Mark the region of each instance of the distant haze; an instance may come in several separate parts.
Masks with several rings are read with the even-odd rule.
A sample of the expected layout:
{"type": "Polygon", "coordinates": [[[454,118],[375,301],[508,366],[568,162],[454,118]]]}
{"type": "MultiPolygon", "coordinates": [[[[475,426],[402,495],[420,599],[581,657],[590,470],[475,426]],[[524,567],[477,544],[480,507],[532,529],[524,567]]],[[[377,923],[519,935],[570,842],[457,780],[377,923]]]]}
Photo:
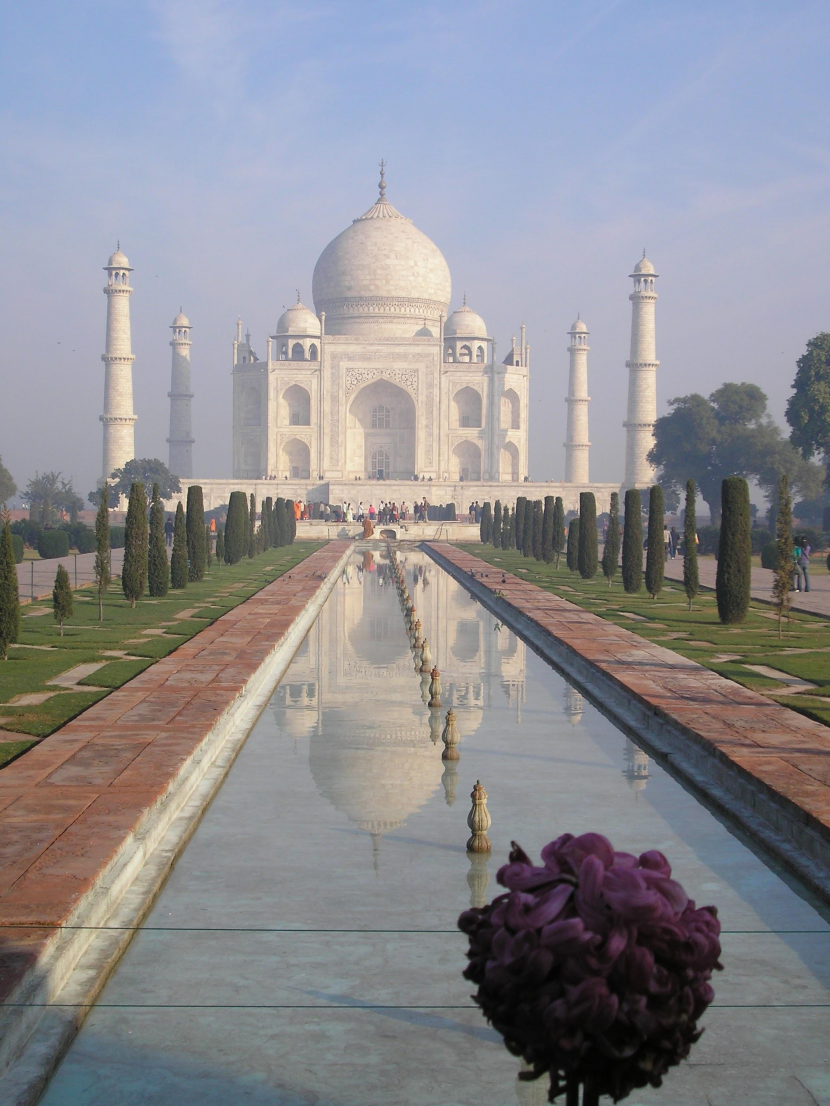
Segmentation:
{"type": "Polygon", "coordinates": [[[563,478],[568,329],[579,311],[588,324],[592,479],[622,479],[632,267],[645,246],[659,273],[657,319],[660,412],[675,395],[711,391],[727,379],[761,384],[781,422],[797,359],[809,337],[830,326],[828,292],[830,147],[827,4],[730,3],[401,2],[209,0],[68,4],[4,5],[0,30],[2,294],[0,298],[0,454],[21,488],[36,469],[63,469],[84,496],[100,471],[105,307],[103,266],[119,239],[134,268],[132,307],[137,455],[167,458],[170,323],[181,305],[192,322],[196,475],[231,475],[231,344],[239,314],[261,358],[281,310],[299,293],[310,307],[312,267],[325,245],[375,200],[379,158],[386,157],[389,200],[437,243],[451,265],[454,307],[465,292],[504,352],[524,320],[531,346],[531,474],[536,479],[563,478]]]}

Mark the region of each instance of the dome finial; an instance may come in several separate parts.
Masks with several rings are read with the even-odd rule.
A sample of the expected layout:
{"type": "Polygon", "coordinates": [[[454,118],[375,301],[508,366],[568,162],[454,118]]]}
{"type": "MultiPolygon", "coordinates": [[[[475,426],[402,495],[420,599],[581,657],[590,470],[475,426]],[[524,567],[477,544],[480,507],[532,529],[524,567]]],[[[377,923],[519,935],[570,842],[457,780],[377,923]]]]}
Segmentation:
{"type": "Polygon", "coordinates": [[[643,251],[643,259],[647,258],[646,257],[646,249],[644,246],[643,251]]]}
{"type": "Polygon", "coordinates": [[[465,308],[467,304],[466,297],[466,291],[464,291],[463,296],[463,305],[465,308]]]}
{"type": "Polygon", "coordinates": [[[384,159],[381,159],[380,166],[379,197],[379,202],[386,202],[385,197],[386,186],[385,177],[385,169],[386,163],[384,159]]]}
{"type": "Polygon", "coordinates": [[[117,251],[120,250],[120,240],[121,239],[117,240],[117,251]]]}
{"type": "Polygon", "coordinates": [[[296,303],[300,305],[300,291],[299,289],[295,289],[296,293],[296,303]]]}

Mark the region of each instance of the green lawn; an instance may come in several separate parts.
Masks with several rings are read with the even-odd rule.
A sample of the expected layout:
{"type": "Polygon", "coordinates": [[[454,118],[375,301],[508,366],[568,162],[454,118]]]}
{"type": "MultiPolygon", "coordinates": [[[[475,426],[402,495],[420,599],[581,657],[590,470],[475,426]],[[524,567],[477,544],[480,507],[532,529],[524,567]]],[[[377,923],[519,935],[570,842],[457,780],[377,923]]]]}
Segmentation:
{"type": "Polygon", "coordinates": [[[753,601],[745,622],[739,626],[723,626],[718,619],[714,592],[703,589],[690,610],[681,583],[669,580],[654,601],[643,591],[637,595],[625,594],[619,572],[609,587],[601,572],[589,582],[567,569],[563,554],[559,568],[525,557],[520,553],[472,543],[459,546],[467,552],[517,575],[653,642],[657,642],[743,685],[767,694],[789,707],[830,726],[830,621],[799,612],[793,614],[780,639],[775,614],[768,605],[753,601]],[[815,684],[815,692],[795,694],[780,681],[746,667],[751,664],[764,666],[815,684]]]}
{"type": "Polygon", "coordinates": [[[213,567],[206,578],[162,599],[142,598],[133,610],[123,597],[119,579],[114,580],[104,601],[104,622],[98,622],[97,598],[90,588],[74,591],[74,613],[61,638],[51,610],[51,601],[43,600],[21,607],[21,632],[18,644],[10,647],[8,660],[0,663],[0,767],[75,716],[123,684],[298,563],[321,545],[317,542],[297,542],[292,546],[271,550],[233,566],[213,567]],[[76,666],[90,663],[104,665],[96,671],[80,678],[77,687],[61,688],[47,683],[76,666]],[[44,697],[39,702],[15,702],[20,696],[44,697]],[[9,731],[21,735],[21,739],[5,739],[9,731]]]}

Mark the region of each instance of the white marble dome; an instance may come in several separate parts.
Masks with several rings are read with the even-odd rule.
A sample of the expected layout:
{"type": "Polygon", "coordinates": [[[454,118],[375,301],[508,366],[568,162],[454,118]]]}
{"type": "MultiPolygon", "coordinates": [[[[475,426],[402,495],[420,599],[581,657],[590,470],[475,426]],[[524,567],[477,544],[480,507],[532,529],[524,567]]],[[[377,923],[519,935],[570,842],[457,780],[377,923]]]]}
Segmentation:
{"type": "Polygon", "coordinates": [[[649,275],[656,274],[654,266],[645,256],[635,266],[633,275],[649,275]]]}
{"type": "Polygon", "coordinates": [[[181,310],[174,319],[171,325],[172,328],[187,327],[191,325],[186,315],[181,310]]]}
{"type": "Polygon", "coordinates": [[[322,333],[320,321],[314,312],[298,301],[284,312],[277,323],[276,335],[303,335],[318,336],[322,333]]]}
{"type": "Polygon", "coordinates": [[[487,330],[486,325],[481,317],[465,303],[448,317],[444,330],[445,337],[456,337],[479,338],[483,339],[487,337],[487,330]]]}
{"type": "Polygon", "coordinates": [[[570,329],[569,333],[588,333],[588,329],[587,326],[581,318],[577,318],[570,329]]]}
{"type": "Polygon", "coordinates": [[[121,250],[119,246],[109,259],[106,268],[131,269],[128,258],[126,256],[121,250]]]}
{"type": "Polygon", "coordinates": [[[413,320],[437,322],[439,315],[447,313],[451,295],[451,276],[446,260],[436,245],[385,199],[382,188],[380,199],[326,247],[317,262],[313,276],[313,297],[317,313],[326,312],[326,332],[342,334],[382,333],[391,335],[412,336],[413,320]]]}

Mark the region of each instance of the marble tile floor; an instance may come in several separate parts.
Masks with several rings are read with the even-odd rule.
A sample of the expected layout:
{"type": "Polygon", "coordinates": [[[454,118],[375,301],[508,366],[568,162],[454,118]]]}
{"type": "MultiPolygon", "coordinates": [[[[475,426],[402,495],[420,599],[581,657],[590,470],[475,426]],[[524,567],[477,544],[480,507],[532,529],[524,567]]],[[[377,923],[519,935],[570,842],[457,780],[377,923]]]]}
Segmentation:
{"type": "Polygon", "coordinates": [[[830,1096],[830,925],[818,905],[764,862],[579,694],[421,553],[405,554],[408,584],[444,686],[443,703],[455,707],[461,738],[459,762],[447,766],[433,740],[393,586],[383,580],[383,559],[357,559],[328,601],[146,920],[41,1100],[47,1106],[229,1106],[240,1102],[264,1106],[449,1106],[546,1102],[545,1087],[517,1082],[518,1064],[473,1005],[463,970],[465,941],[454,925],[459,911],[500,891],[494,877],[514,837],[532,854],[559,832],[598,830],[629,851],[660,848],[693,898],[718,905],[723,926],[723,962],[702,1040],[661,1089],[632,1094],[631,1106],[829,1106],[830,1096]],[[488,789],[494,851],[482,870],[474,870],[464,849],[470,788],[479,777],[488,789]]]}

